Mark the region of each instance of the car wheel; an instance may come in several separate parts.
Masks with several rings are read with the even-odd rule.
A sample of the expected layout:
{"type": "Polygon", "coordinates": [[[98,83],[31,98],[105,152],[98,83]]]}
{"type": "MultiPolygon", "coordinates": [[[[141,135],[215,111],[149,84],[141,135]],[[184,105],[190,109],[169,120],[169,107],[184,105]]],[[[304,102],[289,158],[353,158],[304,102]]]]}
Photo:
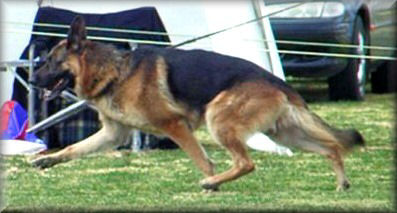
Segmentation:
{"type": "Polygon", "coordinates": [[[371,82],[372,92],[375,93],[388,93],[393,92],[397,90],[397,86],[396,82],[397,76],[397,70],[396,72],[393,66],[393,62],[386,62],[379,66],[376,71],[371,73],[371,82]]]}
{"type": "MultiPolygon", "coordinates": [[[[348,66],[343,70],[339,73],[333,76],[328,79],[329,89],[329,96],[331,100],[363,100],[365,93],[365,87],[367,72],[367,59],[363,58],[349,60],[348,66]]],[[[365,28],[361,17],[358,17],[355,19],[353,32],[352,43],[353,44],[357,45],[357,47],[351,51],[351,54],[356,55],[360,55],[364,56],[368,52],[365,47],[368,43],[368,34],[365,28]]]]}

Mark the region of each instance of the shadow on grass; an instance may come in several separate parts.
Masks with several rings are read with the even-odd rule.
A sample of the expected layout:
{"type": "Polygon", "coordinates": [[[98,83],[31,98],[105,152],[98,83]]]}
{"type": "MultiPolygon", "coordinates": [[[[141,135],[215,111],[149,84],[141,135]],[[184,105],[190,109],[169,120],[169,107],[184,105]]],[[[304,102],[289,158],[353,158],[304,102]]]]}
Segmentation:
{"type": "Polygon", "coordinates": [[[315,102],[329,102],[328,88],[327,81],[326,79],[298,78],[287,78],[287,84],[288,84],[298,91],[298,92],[308,103],[315,102]]]}
{"type": "MultiPolygon", "coordinates": [[[[300,95],[304,98],[306,102],[311,103],[332,102],[334,102],[329,99],[328,86],[327,79],[323,78],[297,78],[287,77],[287,84],[288,84],[296,90],[297,90],[300,95]]],[[[366,94],[370,93],[370,84],[368,83],[365,88],[366,92],[366,94]]]]}

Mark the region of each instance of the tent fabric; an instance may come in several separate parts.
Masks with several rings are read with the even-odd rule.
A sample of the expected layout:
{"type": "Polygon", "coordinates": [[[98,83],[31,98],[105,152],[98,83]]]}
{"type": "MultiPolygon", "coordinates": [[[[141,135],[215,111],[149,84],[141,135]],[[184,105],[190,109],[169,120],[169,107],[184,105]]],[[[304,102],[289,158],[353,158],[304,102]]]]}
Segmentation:
{"type": "MultiPolygon", "coordinates": [[[[81,15],[85,20],[87,26],[106,28],[167,32],[156,9],[152,7],[145,7],[113,13],[102,14],[84,13],[78,13],[73,11],[51,7],[43,7],[38,10],[35,18],[34,23],[47,23],[54,24],[69,25],[76,15],[81,15]]],[[[41,134],[47,134],[49,148],[58,147],[64,147],[85,138],[98,130],[99,126],[97,113],[89,109],[87,109],[71,117],[66,121],[49,128],[41,134]]],[[[22,53],[20,59],[28,59],[29,45],[35,44],[34,58],[41,56],[43,52],[47,52],[63,38],[58,37],[38,35],[32,34],[29,44],[22,53]]],[[[117,32],[109,32],[88,30],[86,35],[93,36],[133,39],[139,39],[169,42],[169,37],[164,35],[155,35],[137,34],[117,32]]],[[[12,99],[18,101],[25,109],[27,105],[27,91],[18,81],[14,81],[12,99]]],[[[60,98],[58,98],[48,103],[48,114],[50,115],[71,104],[60,98]]],[[[32,31],[35,32],[46,32],[67,34],[68,28],[57,28],[34,25],[32,31]]],[[[36,120],[43,120],[40,103],[41,101],[37,99],[35,109],[37,109],[36,120]]],[[[112,44],[119,48],[130,49],[128,42],[107,42],[112,44]]],[[[16,72],[26,80],[28,75],[22,68],[18,68],[16,72]]]]}
{"type": "Polygon", "coordinates": [[[0,128],[0,138],[1,140],[8,139],[24,139],[26,132],[25,130],[28,124],[26,111],[23,110],[21,106],[16,103],[18,102],[12,101],[6,101],[1,108],[0,112],[1,118],[0,116],[1,121],[0,128]]]}
{"type": "Polygon", "coordinates": [[[43,142],[32,133],[26,133],[28,126],[28,118],[26,110],[16,101],[8,101],[3,104],[0,110],[0,140],[13,140],[15,139],[20,140],[24,140],[43,144],[43,142]]]}

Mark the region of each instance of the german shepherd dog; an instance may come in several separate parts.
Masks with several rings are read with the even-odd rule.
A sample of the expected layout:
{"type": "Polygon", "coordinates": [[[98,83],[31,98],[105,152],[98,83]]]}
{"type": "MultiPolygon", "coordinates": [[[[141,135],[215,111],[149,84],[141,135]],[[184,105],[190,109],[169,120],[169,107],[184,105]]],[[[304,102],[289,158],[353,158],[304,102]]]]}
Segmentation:
{"type": "Polygon", "coordinates": [[[45,64],[35,73],[34,83],[38,86],[52,91],[48,98],[54,97],[68,86],[72,87],[79,97],[88,101],[97,107],[103,127],[91,136],[58,152],[42,156],[33,160],[32,164],[40,168],[47,168],[55,165],[107,147],[117,146],[124,141],[131,129],[137,129],[157,135],[164,135],[175,141],[182,150],[186,152],[206,177],[200,181],[201,187],[208,191],[217,190],[221,184],[238,178],[253,171],[255,166],[246,150],[245,141],[256,132],[264,132],[279,143],[324,155],[331,160],[336,176],[338,190],[348,189],[350,184],[344,172],[343,155],[357,145],[364,145],[364,139],[357,130],[341,130],[331,127],[310,111],[301,96],[281,80],[249,61],[204,50],[184,50],[169,48],[141,47],[132,51],[120,50],[111,45],[92,41],[86,39],[85,21],[78,15],[71,24],[67,39],[63,40],[51,50],[45,64]],[[231,155],[233,162],[232,168],[220,174],[214,174],[214,165],[192,133],[202,122],[206,124],[214,140],[225,147],[231,155]]]}

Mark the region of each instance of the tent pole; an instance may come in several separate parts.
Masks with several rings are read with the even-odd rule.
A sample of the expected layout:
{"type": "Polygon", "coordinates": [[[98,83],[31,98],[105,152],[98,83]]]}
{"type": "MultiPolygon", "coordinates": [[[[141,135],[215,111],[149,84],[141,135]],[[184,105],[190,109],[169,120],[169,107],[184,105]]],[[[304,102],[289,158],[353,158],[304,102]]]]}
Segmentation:
{"type": "Polygon", "coordinates": [[[85,100],[81,100],[61,110],[47,118],[41,121],[27,130],[27,133],[36,132],[43,130],[62,121],[71,116],[85,109],[89,106],[85,100]]]}
{"type": "Polygon", "coordinates": [[[28,115],[29,127],[33,126],[35,123],[35,109],[34,111],[35,103],[35,99],[36,93],[33,87],[33,85],[29,82],[32,82],[33,78],[34,66],[34,53],[35,45],[33,44],[29,46],[29,62],[28,85],[29,89],[28,96],[28,115]]]}

